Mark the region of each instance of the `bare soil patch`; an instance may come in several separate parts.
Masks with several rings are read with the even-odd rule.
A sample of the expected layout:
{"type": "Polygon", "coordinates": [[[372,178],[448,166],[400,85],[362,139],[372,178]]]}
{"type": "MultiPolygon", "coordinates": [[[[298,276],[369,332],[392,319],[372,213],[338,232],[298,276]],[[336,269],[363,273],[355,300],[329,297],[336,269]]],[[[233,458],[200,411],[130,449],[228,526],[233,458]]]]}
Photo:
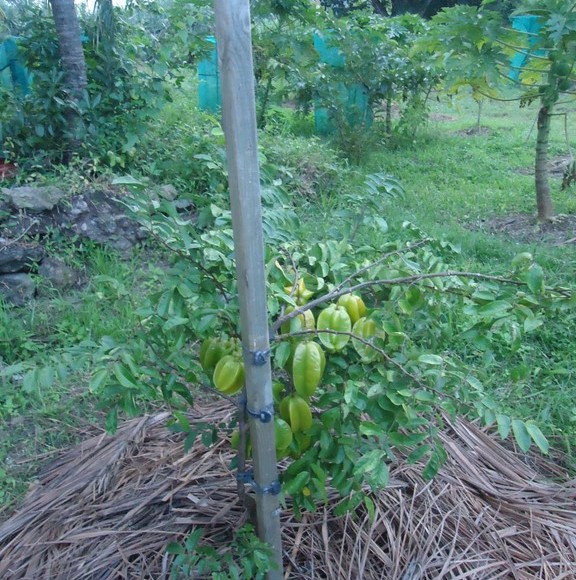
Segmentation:
{"type": "MultiPolygon", "coordinates": [[[[562,179],[570,165],[573,163],[574,159],[571,155],[568,154],[556,157],[548,161],[548,169],[550,177],[562,179]]],[[[534,166],[524,167],[516,169],[518,174],[534,176],[534,166]]]]}
{"type": "Polygon", "coordinates": [[[538,223],[535,215],[517,213],[479,221],[469,225],[470,229],[484,231],[503,236],[518,242],[537,242],[559,246],[571,244],[576,244],[576,215],[560,215],[551,222],[547,223],[538,223]]]}
{"type": "Polygon", "coordinates": [[[429,117],[431,121],[454,121],[458,118],[456,117],[457,116],[440,113],[431,113],[429,117]]]}
{"type": "Polygon", "coordinates": [[[463,137],[468,137],[485,136],[489,135],[493,132],[490,128],[482,126],[480,127],[474,126],[467,129],[460,130],[455,132],[455,135],[463,137]]]}

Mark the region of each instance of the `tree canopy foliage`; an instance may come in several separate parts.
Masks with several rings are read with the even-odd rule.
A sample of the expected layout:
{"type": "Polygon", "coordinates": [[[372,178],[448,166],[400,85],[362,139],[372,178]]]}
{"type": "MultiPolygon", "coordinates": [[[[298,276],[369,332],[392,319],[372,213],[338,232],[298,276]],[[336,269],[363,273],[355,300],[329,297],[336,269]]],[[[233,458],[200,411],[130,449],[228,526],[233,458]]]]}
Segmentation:
{"type": "MultiPolygon", "coordinates": [[[[371,0],[321,0],[321,4],[326,7],[334,10],[336,14],[342,15],[347,14],[353,10],[358,9],[365,9],[371,7],[376,13],[387,15],[395,15],[407,13],[412,13],[417,14],[425,18],[430,18],[443,9],[448,7],[452,7],[457,4],[466,5],[479,6],[482,0],[371,0]]],[[[512,0],[496,0],[493,5],[493,9],[497,10],[506,16],[510,14],[516,6],[517,3],[512,0]]]]}

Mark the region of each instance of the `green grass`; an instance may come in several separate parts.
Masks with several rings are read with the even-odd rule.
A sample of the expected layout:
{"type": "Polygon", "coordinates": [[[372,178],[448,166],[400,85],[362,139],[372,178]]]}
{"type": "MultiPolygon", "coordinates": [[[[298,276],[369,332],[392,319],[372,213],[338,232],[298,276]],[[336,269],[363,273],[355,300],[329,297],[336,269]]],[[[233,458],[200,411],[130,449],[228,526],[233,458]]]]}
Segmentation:
{"type": "Polygon", "coordinates": [[[89,244],[83,247],[60,245],[61,256],[71,266],[82,267],[89,284],[83,289],[62,295],[53,291],[22,308],[14,309],[0,303],[0,419],[7,427],[0,431],[0,501],[0,518],[3,505],[7,509],[26,489],[42,461],[53,456],[55,450],[77,442],[89,425],[103,425],[103,415],[87,388],[92,354],[96,351],[99,341],[105,337],[110,337],[119,342],[130,340],[136,326],[135,305],[140,297],[158,282],[159,277],[152,264],[160,255],[146,248],[136,251],[132,259],[126,260],[114,252],[89,244]],[[52,368],[52,374],[27,386],[25,377],[34,370],[52,368]],[[128,288],[130,299],[119,299],[118,287],[128,288]]]}
{"type": "MultiPolygon", "coordinates": [[[[534,108],[520,108],[517,103],[483,103],[482,126],[488,130],[477,135],[462,133],[476,126],[476,105],[471,99],[458,102],[453,106],[446,98],[439,102],[431,100],[431,119],[424,133],[408,148],[381,147],[372,153],[365,163],[366,171],[387,171],[399,177],[407,192],[402,203],[388,205],[382,212],[392,221],[412,220],[429,233],[459,243],[470,260],[482,263],[493,261],[498,271],[501,262],[521,251],[532,251],[560,274],[565,269],[566,261],[574,265],[574,255],[570,246],[562,250],[531,243],[518,243],[477,231],[485,221],[497,216],[518,213],[535,213],[535,197],[533,177],[525,173],[531,171],[534,163],[535,131],[533,126],[536,113],[534,108]]],[[[573,190],[560,191],[560,180],[554,177],[551,181],[557,214],[573,214],[576,210],[576,196],[573,190]]],[[[564,117],[555,117],[551,136],[550,157],[570,154],[564,132],[564,117]]],[[[576,117],[568,116],[568,132],[573,144],[576,140],[576,117]]]]}

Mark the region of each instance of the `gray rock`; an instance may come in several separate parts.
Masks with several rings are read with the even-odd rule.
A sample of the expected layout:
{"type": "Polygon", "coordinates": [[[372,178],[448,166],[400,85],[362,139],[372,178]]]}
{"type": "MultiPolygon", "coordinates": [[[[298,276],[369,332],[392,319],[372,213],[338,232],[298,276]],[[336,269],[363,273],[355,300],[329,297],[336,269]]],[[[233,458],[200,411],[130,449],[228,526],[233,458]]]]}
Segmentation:
{"type": "Polygon", "coordinates": [[[72,198],[70,205],[69,216],[76,217],[84,213],[89,213],[90,209],[87,202],[81,196],[72,198]]]}
{"type": "Polygon", "coordinates": [[[31,270],[35,264],[41,261],[45,254],[43,247],[37,244],[25,244],[11,243],[10,240],[4,240],[4,244],[0,240],[0,274],[5,273],[12,273],[31,270]]]}
{"type": "Polygon", "coordinates": [[[34,297],[35,289],[35,285],[33,279],[28,274],[22,273],[8,274],[0,275],[0,294],[6,302],[10,303],[16,306],[22,306],[34,297]]]}
{"type": "Polygon", "coordinates": [[[13,206],[17,209],[29,210],[32,214],[50,210],[66,195],[60,188],[52,186],[37,187],[25,186],[20,187],[4,188],[2,191],[9,199],[13,206]]]}
{"type": "Polygon", "coordinates": [[[51,286],[58,289],[64,289],[75,285],[80,280],[80,275],[78,271],[67,266],[64,261],[57,258],[49,257],[44,259],[38,270],[38,274],[51,286]]]}
{"type": "Polygon", "coordinates": [[[190,200],[184,199],[179,199],[174,202],[174,206],[179,210],[187,210],[193,207],[193,202],[190,200]]]}
{"type": "Polygon", "coordinates": [[[158,192],[160,196],[169,201],[172,201],[178,197],[178,192],[176,188],[171,184],[164,184],[159,187],[158,192]]]}

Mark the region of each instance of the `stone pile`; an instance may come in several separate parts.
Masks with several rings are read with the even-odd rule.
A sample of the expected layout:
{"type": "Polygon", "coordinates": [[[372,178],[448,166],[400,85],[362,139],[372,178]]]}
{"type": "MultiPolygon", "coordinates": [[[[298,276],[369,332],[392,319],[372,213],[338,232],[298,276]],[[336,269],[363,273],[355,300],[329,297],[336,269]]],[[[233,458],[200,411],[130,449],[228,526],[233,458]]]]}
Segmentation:
{"type": "Polygon", "coordinates": [[[43,288],[50,287],[61,290],[82,284],[81,269],[68,267],[65,262],[51,253],[57,253],[58,242],[64,240],[80,242],[87,240],[109,247],[124,254],[129,253],[133,247],[146,237],[138,224],[126,215],[124,206],[116,199],[118,192],[94,190],[70,197],[66,196],[65,192],[55,186],[39,187],[25,187],[0,188],[0,294],[6,302],[21,306],[31,299],[43,288]]]}

